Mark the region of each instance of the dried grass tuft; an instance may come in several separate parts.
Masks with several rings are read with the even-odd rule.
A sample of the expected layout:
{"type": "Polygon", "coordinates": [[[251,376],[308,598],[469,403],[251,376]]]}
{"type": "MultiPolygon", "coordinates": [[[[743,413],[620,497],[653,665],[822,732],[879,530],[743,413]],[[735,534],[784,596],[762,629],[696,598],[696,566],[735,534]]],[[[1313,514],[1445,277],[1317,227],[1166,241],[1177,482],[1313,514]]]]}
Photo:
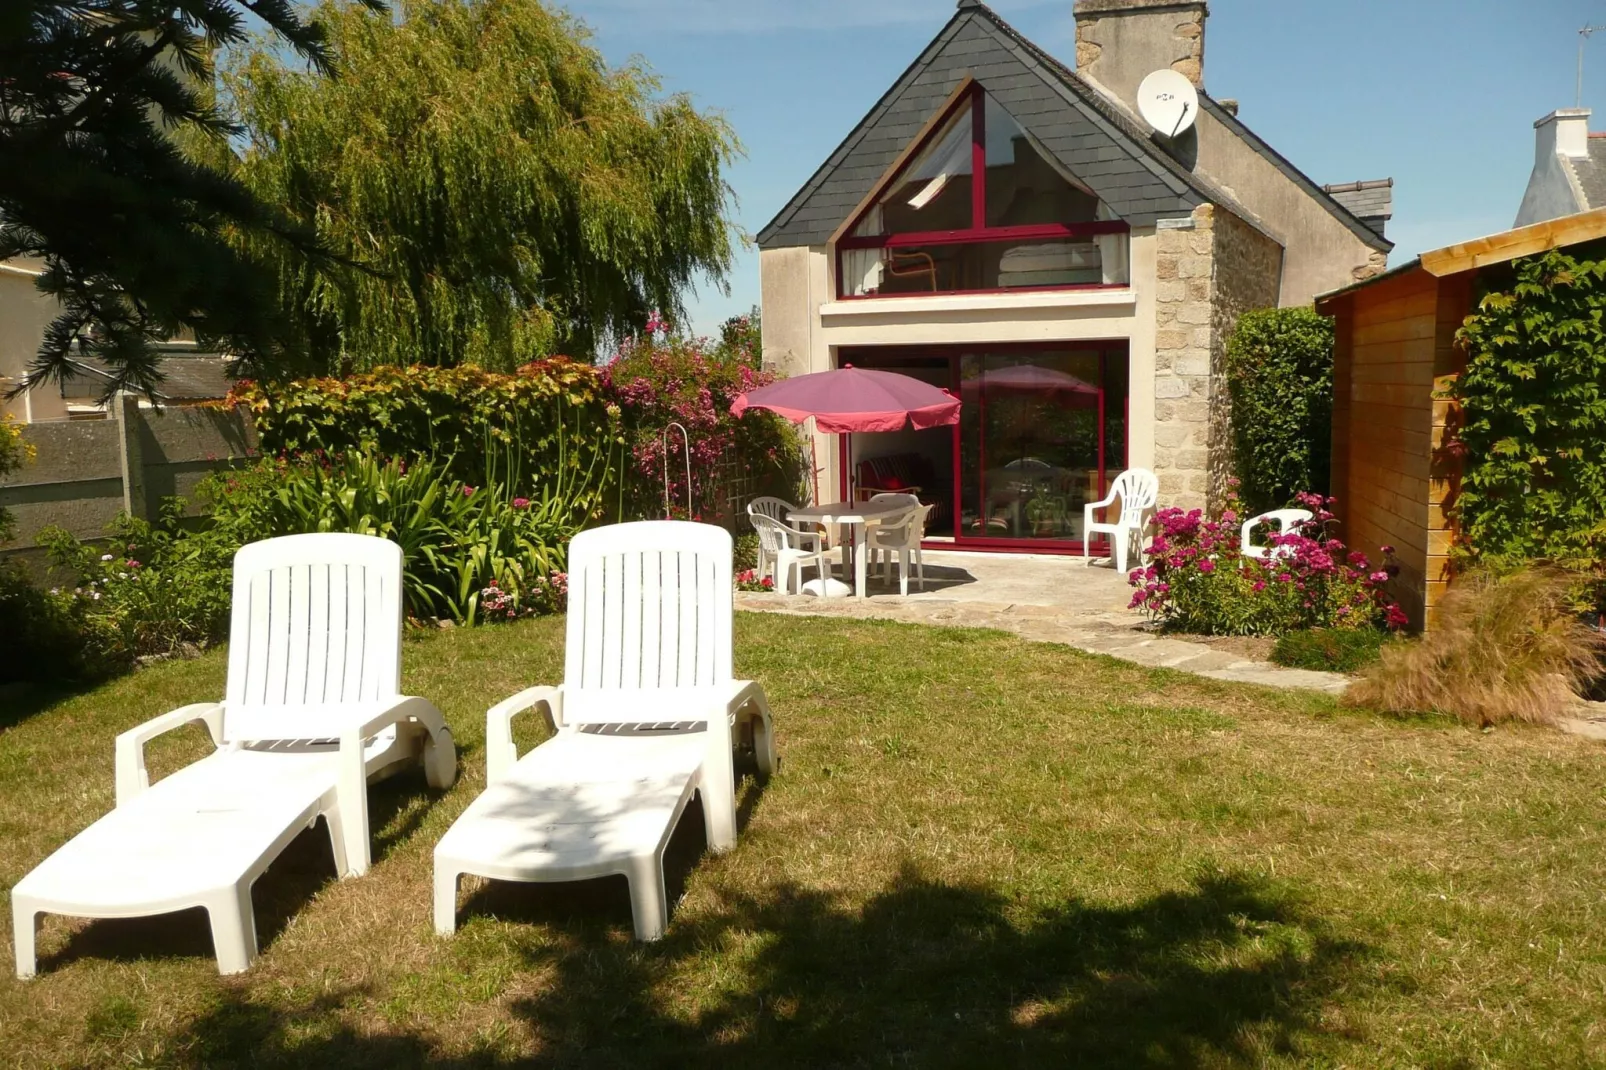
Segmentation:
{"type": "Polygon", "coordinates": [[[1460,578],[1442,603],[1433,630],[1420,642],[1393,644],[1383,650],[1381,659],[1347,692],[1345,703],[1399,714],[1440,712],[1480,727],[1514,721],[1552,725],[1606,669],[1606,636],[1583,623],[1568,608],[1568,593],[1576,577],[1559,569],[1531,568],[1501,577],[1479,570],[1460,578]]]}

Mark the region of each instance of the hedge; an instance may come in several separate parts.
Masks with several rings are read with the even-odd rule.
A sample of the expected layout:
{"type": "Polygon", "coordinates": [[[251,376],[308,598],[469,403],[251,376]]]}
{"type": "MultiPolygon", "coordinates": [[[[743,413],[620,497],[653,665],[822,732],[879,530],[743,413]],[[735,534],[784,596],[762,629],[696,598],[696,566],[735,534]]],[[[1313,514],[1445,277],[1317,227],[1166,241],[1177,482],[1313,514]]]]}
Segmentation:
{"type": "Polygon", "coordinates": [[[1252,514],[1289,505],[1299,493],[1328,494],[1330,482],[1334,331],[1331,322],[1308,307],[1251,311],[1241,316],[1227,344],[1227,368],[1232,410],[1234,462],[1242,499],[1252,514]]]}

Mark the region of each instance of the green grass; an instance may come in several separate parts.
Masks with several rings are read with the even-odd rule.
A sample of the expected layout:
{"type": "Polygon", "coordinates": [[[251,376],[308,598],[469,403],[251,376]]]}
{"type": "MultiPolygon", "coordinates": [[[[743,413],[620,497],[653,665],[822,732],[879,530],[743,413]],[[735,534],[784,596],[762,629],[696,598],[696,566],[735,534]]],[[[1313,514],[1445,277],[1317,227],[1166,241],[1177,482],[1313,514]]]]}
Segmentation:
{"type": "MultiPolygon", "coordinates": [[[[695,806],[676,843],[672,883],[680,898],[662,943],[634,945],[623,884],[484,887],[470,894],[457,937],[436,939],[428,915],[431,846],[483,785],[483,709],[499,697],[560,675],[560,621],[434,634],[407,644],[407,688],[440,703],[460,740],[463,779],[441,798],[410,777],[375,788],[376,865],[364,879],[336,882],[322,836],[303,836],[255,889],[264,953],[247,975],[217,978],[204,920],[192,913],[145,921],[50,921],[41,936],[43,974],[27,984],[0,977],[0,1051],[11,1066],[679,1066],[1606,1067],[1606,835],[1600,818],[1606,754],[1595,744],[1536,729],[1477,733],[1446,720],[1402,722],[1342,709],[1321,695],[1286,695],[1141,668],[988,632],[743,614],[737,628],[737,670],[766,684],[775,710],[783,768],[767,785],[744,784],[742,842],[729,856],[701,858],[695,806]]],[[[0,697],[0,888],[112,805],[111,737],[148,716],[220,692],[224,662],[217,652],[199,661],[164,664],[84,695],[0,697]]],[[[153,775],[203,752],[198,728],[154,747],[153,775]]]]}

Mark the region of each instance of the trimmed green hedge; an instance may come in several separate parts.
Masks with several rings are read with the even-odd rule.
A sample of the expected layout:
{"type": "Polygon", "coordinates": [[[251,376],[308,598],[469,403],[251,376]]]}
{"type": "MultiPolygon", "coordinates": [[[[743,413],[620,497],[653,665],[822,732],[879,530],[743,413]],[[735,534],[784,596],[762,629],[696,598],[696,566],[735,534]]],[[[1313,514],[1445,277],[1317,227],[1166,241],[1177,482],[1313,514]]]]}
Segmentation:
{"type": "Polygon", "coordinates": [[[293,456],[361,452],[389,458],[435,460],[450,478],[477,485],[493,467],[516,489],[583,483],[578,492],[583,510],[595,514],[616,507],[624,453],[624,431],[619,407],[612,402],[602,371],[561,357],[529,364],[508,376],[473,367],[389,367],[346,379],[307,379],[274,386],[242,381],[229,400],[250,410],[265,454],[293,456]]]}
{"type": "Polygon", "coordinates": [[[1332,323],[1309,307],[1251,311],[1241,316],[1227,345],[1227,366],[1234,444],[1234,460],[1242,498],[1251,515],[1290,504],[1301,491],[1327,495],[1330,481],[1334,335],[1332,323]]]}

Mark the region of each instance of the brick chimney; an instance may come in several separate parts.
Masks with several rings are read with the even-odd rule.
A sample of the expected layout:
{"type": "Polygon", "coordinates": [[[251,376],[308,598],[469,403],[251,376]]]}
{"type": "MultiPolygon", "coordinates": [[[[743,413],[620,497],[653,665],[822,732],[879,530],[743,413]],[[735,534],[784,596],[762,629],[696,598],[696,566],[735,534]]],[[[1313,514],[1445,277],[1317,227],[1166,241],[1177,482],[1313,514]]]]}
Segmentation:
{"type": "Polygon", "coordinates": [[[1198,87],[1203,88],[1204,34],[1208,10],[1205,0],[1076,0],[1073,10],[1077,28],[1076,65],[1079,72],[1097,82],[1126,104],[1135,107],[1137,88],[1145,76],[1158,69],[1172,68],[1190,79],[1198,87]]]}

